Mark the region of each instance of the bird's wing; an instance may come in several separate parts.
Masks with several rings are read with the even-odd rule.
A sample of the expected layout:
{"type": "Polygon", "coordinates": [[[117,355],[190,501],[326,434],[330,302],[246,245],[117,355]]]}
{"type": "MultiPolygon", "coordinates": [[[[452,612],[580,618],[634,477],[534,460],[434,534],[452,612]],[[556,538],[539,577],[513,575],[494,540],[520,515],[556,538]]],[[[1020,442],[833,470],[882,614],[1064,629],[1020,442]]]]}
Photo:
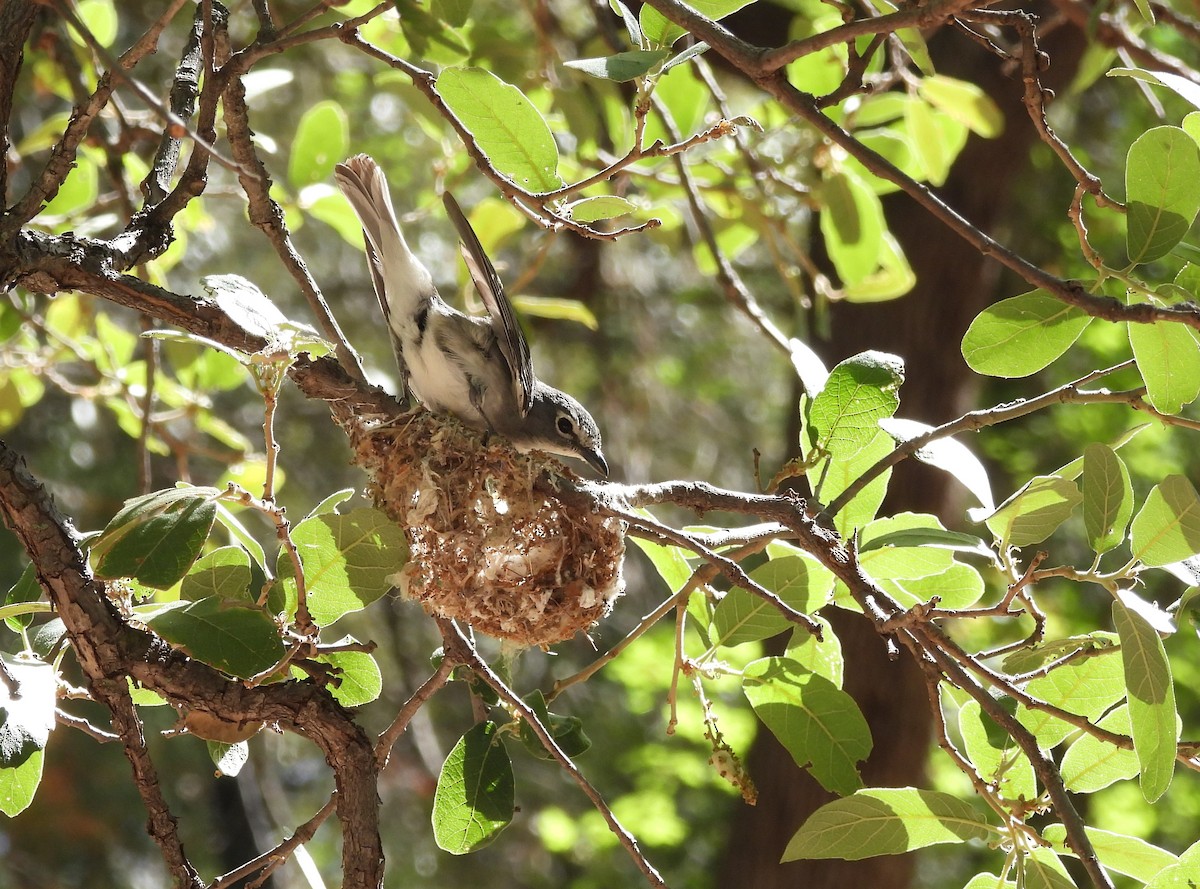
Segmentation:
{"type": "Polygon", "coordinates": [[[463,256],[474,283],[491,317],[491,323],[501,349],[510,366],[517,403],[522,416],[527,414],[531,405],[534,376],[528,344],[497,273],[465,216],[453,196],[447,191],[443,197],[448,214],[459,235],[463,256]]]}

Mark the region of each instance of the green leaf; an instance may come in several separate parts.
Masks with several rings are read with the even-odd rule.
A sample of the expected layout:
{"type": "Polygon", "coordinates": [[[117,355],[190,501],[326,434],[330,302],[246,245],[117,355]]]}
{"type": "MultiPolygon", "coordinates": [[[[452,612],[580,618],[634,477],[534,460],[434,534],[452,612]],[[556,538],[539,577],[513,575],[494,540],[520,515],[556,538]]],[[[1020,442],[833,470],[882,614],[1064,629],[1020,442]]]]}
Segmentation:
{"type": "MultiPolygon", "coordinates": [[[[995,506],[987,471],[981,461],[964,445],[953,438],[946,437],[934,440],[917,450],[913,456],[920,461],[950,474],[978,499],[983,508],[992,511],[995,506]]],[[[926,424],[901,418],[891,417],[879,421],[879,425],[899,443],[924,435],[935,428],[926,424]]]]}
{"type": "Polygon", "coordinates": [[[504,747],[497,736],[497,725],[489,721],[477,724],[463,735],[447,758],[439,775],[434,798],[432,819],[435,841],[442,850],[458,855],[469,853],[487,845],[511,822],[515,808],[515,784],[510,760],[504,747]]]}
{"type": "Polygon", "coordinates": [[[7,769],[16,768],[45,747],[56,722],[57,682],[56,671],[51,665],[40,660],[0,656],[2,665],[17,684],[17,695],[13,694],[7,682],[0,682],[0,767],[7,769]]]}
{"type": "Polygon", "coordinates": [[[217,549],[200,558],[183,579],[180,588],[180,599],[195,600],[212,596],[220,598],[253,601],[258,593],[251,590],[253,575],[249,555],[238,546],[225,546],[217,549]]]}
{"type": "Polygon", "coordinates": [[[916,276],[895,237],[886,230],[882,236],[877,268],[865,277],[853,283],[844,283],[842,297],[849,303],[871,303],[891,300],[908,293],[916,283],[916,276]]]}
{"type": "MultiPolygon", "coordinates": [[[[100,45],[106,47],[111,46],[119,32],[119,23],[113,0],[80,0],[75,9],[76,15],[100,45]]],[[[81,45],[87,46],[86,42],[80,37],[76,37],[81,45]]]]}
{"type": "Polygon", "coordinates": [[[322,653],[317,659],[330,665],[335,668],[336,682],[330,683],[329,690],[332,695],[342,706],[350,708],[364,705],[377,699],[382,691],[382,674],[377,662],[370,653],[357,651],[322,653]]]}
{"type": "MultiPolygon", "coordinates": [[[[1121,659],[1111,653],[1070,661],[1030,681],[1026,689],[1033,697],[1067,711],[1094,720],[1119,701],[1126,693],[1121,659]]],[[[1050,749],[1058,745],[1075,730],[1073,726],[1044,711],[1027,709],[1022,705],[1018,705],[1016,718],[1037,737],[1041,749],[1050,749]]]]}
{"type": "Polygon", "coordinates": [[[1151,324],[1127,323],[1129,341],[1140,372],[1147,388],[1147,398],[1156,409],[1166,414],[1178,414],[1183,405],[1192,403],[1200,394],[1200,344],[1194,336],[1194,332],[1182,324],[1162,321],[1151,324]]]}
{"type": "MultiPolygon", "coordinates": [[[[1178,863],[1177,857],[1169,852],[1136,837],[1120,834],[1088,826],[1084,831],[1092,844],[1100,861],[1104,866],[1143,883],[1147,882],[1165,868],[1178,863]]],[[[1041,831],[1042,835],[1059,854],[1075,855],[1066,843],[1066,830],[1063,824],[1050,824],[1041,831]]]]}
{"type": "Polygon", "coordinates": [[[795,632],[785,651],[786,657],[796,662],[804,669],[827,679],[835,686],[839,688],[843,687],[844,658],[840,642],[828,620],[818,615],[813,615],[814,619],[823,627],[823,633],[819,640],[816,635],[800,629],[795,632]]]}
{"type": "Polygon", "coordinates": [[[927,104],[920,102],[910,102],[905,105],[906,124],[910,137],[910,144],[923,169],[926,179],[936,187],[944,184],[949,173],[953,158],[944,139],[936,117],[936,112],[927,104]]]}
{"type": "Polygon", "coordinates": [[[666,48],[653,50],[636,50],[618,53],[610,56],[566,61],[563,65],[583,72],[591,76],[618,82],[624,82],[636,79],[656,70],[672,53],[666,48]]]}
{"type": "Polygon", "coordinates": [[[353,498],[356,492],[355,488],[346,488],[333,493],[327,496],[314,507],[305,518],[307,519],[315,516],[336,513],[338,507],[353,498]]]}
{"type": "MultiPolygon", "coordinates": [[[[1076,793],[1091,793],[1109,786],[1117,781],[1132,778],[1140,772],[1140,766],[1135,751],[1122,748],[1089,734],[1082,734],[1064,753],[1060,768],[1067,789],[1076,793]]],[[[1131,730],[1128,706],[1122,705],[1105,715],[1099,722],[1097,726],[1118,734],[1131,736],[1131,730]]]]}
{"type": "Polygon", "coordinates": [[[666,546],[637,537],[628,538],[648,557],[656,571],[666,584],[671,593],[678,593],[691,577],[694,570],[689,564],[683,550],[675,546],[666,546]]]}
{"type": "Polygon", "coordinates": [[[563,320],[578,323],[590,330],[599,330],[599,322],[590,308],[580,300],[557,297],[542,297],[526,295],[513,296],[511,301],[521,314],[553,320],[563,320]]]}
{"type": "Polygon", "coordinates": [[[995,830],[967,803],[945,793],[907,788],[872,788],[859,791],[852,796],[829,803],[817,810],[791,839],[782,858],[784,862],[802,859],[828,859],[859,860],[880,855],[899,854],[941,843],[961,843],[973,839],[987,839],[995,830]]]}
{"type": "Polygon", "coordinates": [[[1127,247],[1131,264],[1146,263],[1163,257],[1185,236],[1200,209],[1200,147],[1182,128],[1168,126],[1154,127],[1142,134],[1129,149],[1126,162],[1127,247]]]}
{"type": "Polygon", "coordinates": [[[349,124],[346,112],[340,104],[333,100],[323,100],[308,108],[301,116],[292,145],[288,176],[290,184],[297,190],[314,183],[327,181],[332,175],[334,166],[349,154],[349,124]]]}
{"type": "Polygon", "coordinates": [[[1147,883],[1145,889],[1193,889],[1200,884],[1200,843],[1195,843],[1182,853],[1179,857],[1179,863],[1166,867],[1147,883]]]}
{"type": "Polygon", "coordinates": [[[1092,443],[1084,450],[1082,476],[1083,516],[1089,543],[1096,553],[1104,553],[1123,542],[1133,510],[1133,491],[1128,469],[1113,449],[1104,444],[1092,443]]]}
{"type": "Polygon", "coordinates": [[[643,43],[643,36],[637,18],[621,0],[609,0],[609,6],[615,13],[621,17],[632,45],[641,47],[643,43]]]}
{"type": "Polygon", "coordinates": [[[1045,848],[1034,848],[1020,858],[1021,876],[1017,882],[1025,889],[1077,889],[1076,885],[1071,879],[1063,864],[1053,852],[1045,848]]]}
{"type": "MultiPolygon", "coordinates": [[[[730,647],[771,637],[792,627],[792,623],[776,607],[759,596],[739,587],[728,592],[715,609],[713,620],[713,644],[730,647]]],[[[810,614],[826,604],[833,585],[833,574],[809,556],[790,556],[769,561],[750,573],[751,578],[776,594],[786,603],[802,613],[810,614]]]]}
{"type": "Polygon", "coordinates": [[[636,206],[626,198],[610,195],[602,195],[586,198],[567,205],[562,208],[563,212],[576,222],[587,224],[601,220],[623,216],[636,210],[636,206]]]}
{"type": "MultiPolygon", "coordinates": [[[[890,436],[880,430],[863,449],[849,459],[839,458],[831,459],[820,492],[820,500],[825,503],[830,503],[868,468],[894,450],[894,444],[890,436]]],[[[862,527],[874,519],[886,494],[892,471],[889,467],[852,498],[839,512],[835,518],[835,527],[844,539],[848,539],[856,528],[862,527]]]]}
{"type": "Polygon", "coordinates": [[[518,88],[501,80],[490,72],[476,67],[452,67],[443,69],[437,80],[437,89],[448,106],[463,122],[496,168],[522,187],[534,192],[549,192],[561,187],[562,181],[557,172],[559,153],[550,128],[538,110],[518,88]]]}
{"type": "Polygon", "coordinates": [[[899,405],[898,390],[904,379],[903,359],[887,353],[867,351],[842,361],[831,372],[822,391],[814,398],[809,417],[816,434],[816,446],[840,459],[853,457],[878,435],[880,420],[892,416],[899,405]]]}
{"type": "Polygon", "coordinates": [[[961,350],[967,364],[975,371],[985,375],[1010,378],[1028,376],[1046,367],[1065,352],[1078,338],[1093,319],[1082,310],[1065,304],[1040,289],[1003,300],[991,306],[974,319],[963,338],[961,350]]]}
{"type": "Polygon", "coordinates": [[[771,657],[752,662],[743,670],[743,691],[758,716],[790,753],[798,765],[805,766],[825,789],[840,794],[850,793],[863,786],[855,764],[869,756],[872,746],[870,731],[855,701],[825,677],[809,671],[796,661],[780,657],[771,657]]]}
{"type": "Polygon", "coordinates": [[[853,285],[866,279],[878,266],[886,227],[880,198],[856,175],[847,171],[839,171],[827,176],[823,181],[820,192],[822,207],[819,224],[828,254],[842,282],[847,285],[853,285]]]}
{"type": "Polygon", "coordinates": [[[977,701],[969,700],[959,709],[959,726],[968,758],[985,781],[996,787],[1005,799],[1012,801],[1023,799],[1032,802],[1037,796],[1037,786],[1032,764],[1027,757],[1003,731],[998,728],[982,710],[977,701]]]}
{"type": "Polygon", "coordinates": [[[1004,129],[1004,115],[993,100],[976,84],[942,75],[932,75],[920,79],[917,88],[918,94],[936,108],[983,138],[996,138],[1004,129]]]}
{"type": "Polygon", "coordinates": [[[1200,552],[1200,499],[1189,480],[1181,475],[1171,475],[1153,488],[1131,526],[1132,553],[1134,558],[1149,566],[1160,566],[1182,561],[1200,552]]]}
{"type": "Polygon", "coordinates": [[[42,217],[64,217],[69,218],[82,211],[86,211],[94,206],[99,194],[99,167],[89,152],[81,152],[74,167],[69,173],[55,195],[35,218],[35,222],[42,217]]]}
{"type": "Polygon", "coordinates": [[[248,603],[211,597],[188,603],[175,603],[159,611],[146,622],[154,631],[170,642],[181,647],[191,656],[238,678],[249,678],[270,668],[282,659],[284,647],[275,619],[263,609],[248,603]]]}
{"type": "Polygon", "coordinates": [[[904,607],[927,603],[936,598],[940,608],[957,609],[969,607],[981,599],[985,590],[983,578],[976,569],[962,563],[955,563],[938,575],[912,578],[903,577],[878,580],[879,585],[904,607]]]}
{"type": "MultiPolygon", "coordinates": [[[[377,509],[365,507],[342,514],[323,514],[305,520],[293,528],[292,535],[303,565],[309,612],[318,626],[327,626],[346,614],[364,608],[381,597],[396,584],[396,576],[408,559],[408,547],[402,531],[377,509]]],[[[296,591],[291,561],[281,549],[277,565],[277,574],[285,583],[289,614],[295,613],[296,591]]]]}
{"type": "MultiPolygon", "coordinates": [[[[639,21],[642,32],[651,47],[668,47],[685,34],[685,30],[671,22],[659,12],[647,4],[643,4],[639,14],[639,21]]],[[[753,0],[691,0],[688,5],[712,21],[717,21],[755,1],[753,0]]]]}
{"type": "MultiPolygon", "coordinates": [[[[18,580],[8,591],[4,601],[4,607],[24,605],[40,601],[42,595],[42,589],[37,580],[34,564],[30,563],[26,566],[18,580]]],[[[33,619],[33,608],[30,611],[13,616],[5,618],[6,625],[15,632],[19,633],[30,625],[33,619]]]]}
{"type": "Polygon", "coordinates": [[[1005,546],[1020,547],[1045,540],[1073,513],[1083,498],[1078,486],[1072,481],[1055,476],[1039,476],[1034,478],[1015,493],[986,520],[986,525],[1005,546]]]}
{"type": "Polygon", "coordinates": [[[887,546],[896,547],[926,547],[939,548],[970,555],[982,556],[990,561],[995,561],[995,553],[978,536],[963,532],[946,530],[938,525],[915,525],[881,532],[860,543],[859,554],[875,549],[887,546]]]}
{"type": "Polygon", "coordinates": [[[0,767],[0,812],[9,817],[14,817],[26,809],[32,802],[41,780],[44,760],[44,751],[40,749],[34,751],[20,763],[11,767],[0,767]]]}
{"type": "MultiPolygon", "coordinates": [[[[560,749],[569,757],[573,758],[587,751],[592,743],[582,729],[582,722],[578,717],[556,714],[549,711],[543,694],[540,689],[535,689],[532,693],[526,696],[525,701],[534,712],[542,726],[549,732],[560,749]]],[[[524,745],[534,756],[549,761],[554,761],[554,755],[548,751],[530,724],[522,719],[520,727],[520,736],[524,745]]]]}
{"type": "Polygon", "coordinates": [[[1133,739],[1141,770],[1140,785],[1146,801],[1153,803],[1165,793],[1172,781],[1176,759],[1177,715],[1171,670],[1162,641],[1155,629],[1139,615],[1118,601],[1112,605],[1114,624],[1120,638],[1133,739]]]}
{"type": "Polygon", "coordinates": [[[167,589],[179,582],[199,555],[215,521],[217,507],[213,499],[221,493],[215,488],[190,487],[164,490],[129,500],[91,545],[91,555],[97,577],[101,579],[132,578],[154,589],[167,589]]]}
{"type": "Polygon", "coordinates": [[[935,515],[907,512],[873,521],[863,528],[860,536],[861,554],[859,562],[863,569],[875,579],[930,577],[947,571],[953,563],[953,552],[945,547],[926,546],[913,542],[914,535],[937,534],[945,530],[935,515]]]}
{"type": "Polygon", "coordinates": [[[982,872],[972,877],[964,886],[963,889],[1021,889],[1015,880],[1006,880],[995,874],[988,872],[982,872]]]}

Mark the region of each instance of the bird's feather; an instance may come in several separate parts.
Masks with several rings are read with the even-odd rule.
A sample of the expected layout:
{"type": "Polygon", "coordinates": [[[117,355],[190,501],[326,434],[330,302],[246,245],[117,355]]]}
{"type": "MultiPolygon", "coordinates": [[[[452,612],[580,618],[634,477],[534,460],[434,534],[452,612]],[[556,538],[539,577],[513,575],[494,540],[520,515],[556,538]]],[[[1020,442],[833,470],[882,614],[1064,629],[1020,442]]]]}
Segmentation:
{"type": "Polygon", "coordinates": [[[477,290],[490,315],[499,345],[512,370],[517,404],[522,416],[527,415],[531,404],[534,376],[530,351],[525,337],[495,269],[485,252],[476,234],[452,195],[446,191],[443,198],[448,214],[458,233],[461,243],[462,254],[477,290]]]}

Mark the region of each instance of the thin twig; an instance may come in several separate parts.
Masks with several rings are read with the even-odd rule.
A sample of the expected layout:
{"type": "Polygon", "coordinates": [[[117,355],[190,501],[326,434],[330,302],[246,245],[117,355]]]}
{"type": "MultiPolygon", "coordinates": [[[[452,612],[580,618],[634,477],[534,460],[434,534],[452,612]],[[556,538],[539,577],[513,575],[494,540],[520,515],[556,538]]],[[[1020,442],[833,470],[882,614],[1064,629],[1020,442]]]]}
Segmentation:
{"type": "Polygon", "coordinates": [[[547,751],[586,794],[651,886],[657,889],[666,889],[666,883],[638,846],[637,841],[620,822],[601,795],[557,743],[552,735],[541,722],[534,710],[496,674],[478,653],[471,642],[452,621],[439,620],[446,648],[446,659],[453,659],[474,671],[531,729],[547,751]]]}
{"type": "Polygon", "coordinates": [[[325,336],[334,343],[338,359],[352,376],[365,381],[365,376],[360,359],[340,328],[319,287],[293,243],[281,208],[270,194],[271,178],[254,145],[243,83],[239,77],[229,79],[223,95],[224,116],[229,140],[235,157],[244,173],[239,173],[239,180],[247,197],[249,218],[253,224],[263,232],[286,268],[300,288],[325,336]]]}
{"type": "Polygon", "coordinates": [[[337,808],[337,795],[336,790],[324,805],[309,819],[298,827],[291,836],[274,847],[215,879],[206,889],[226,889],[255,874],[261,879],[268,876],[284,862],[300,846],[310,841],[318,829],[337,808]]]}
{"type": "Polygon", "coordinates": [[[403,705],[390,725],[379,736],[375,745],[375,754],[378,771],[381,773],[387,765],[394,745],[407,728],[412,719],[420,708],[438,691],[447,683],[455,665],[449,658],[443,658],[437,669],[413,694],[403,705]]]}
{"type": "MultiPolygon", "coordinates": [[[[827,515],[834,516],[873,479],[934,441],[1010,421],[1052,406],[1066,404],[1129,402],[1127,393],[1114,393],[1106,390],[1090,391],[1081,388],[1089,383],[1131,366],[1134,360],[1130,359],[1104,369],[1090,372],[1079,378],[1033,398],[1021,399],[989,408],[974,410],[905,441],[870,467],[841,492],[825,510],[827,515]]],[[[1130,390],[1135,393],[1145,390],[1130,390]]]]}

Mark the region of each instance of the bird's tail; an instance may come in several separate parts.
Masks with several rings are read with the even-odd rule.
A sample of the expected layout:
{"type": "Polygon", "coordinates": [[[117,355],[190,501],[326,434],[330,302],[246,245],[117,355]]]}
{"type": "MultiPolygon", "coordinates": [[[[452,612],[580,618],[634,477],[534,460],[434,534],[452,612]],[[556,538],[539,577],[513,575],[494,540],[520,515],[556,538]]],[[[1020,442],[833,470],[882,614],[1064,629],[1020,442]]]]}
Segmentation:
{"type": "Polygon", "coordinates": [[[386,318],[398,313],[402,320],[413,312],[418,301],[427,299],[433,288],[432,279],[427,269],[411,252],[403,236],[395,215],[385,175],[376,162],[367,154],[360,154],[336,165],[334,173],[337,184],[359,219],[367,242],[367,252],[376,291],[386,318]]]}

